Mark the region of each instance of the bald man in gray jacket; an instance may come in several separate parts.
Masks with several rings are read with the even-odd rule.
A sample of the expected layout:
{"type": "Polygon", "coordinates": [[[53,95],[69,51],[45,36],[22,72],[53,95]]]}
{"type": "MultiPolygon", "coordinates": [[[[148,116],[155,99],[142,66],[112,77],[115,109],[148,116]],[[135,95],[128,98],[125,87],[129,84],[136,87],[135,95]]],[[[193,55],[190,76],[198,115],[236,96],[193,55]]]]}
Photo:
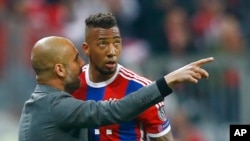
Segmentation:
{"type": "Polygon", "coordinates": [[[201,66],[214,60],[212,57],[203,59],[189,64],[177,70],[172,72],[148,86],[144,87],[124,98],[116,101],[101,101],[97,102],[93,101],[83,101],[75,99],[69,94],[75,90],[80,86],[80,82],[79,75],[84,62],[78,55],[78,51],[70,40],[62,37],[51,36],[43,38],[36,43],[32,49],[31,58],[32,66],[36,74],[37,85],[29,100],[25,102],[20,120],[19,135],[19,141],[87,141],[87,136],[84,128],[95,127],[128,121],[134,118],[148,108],[163,100],[164,97],[172,93],[172,87],[178,83],[189,82],[198,83],[198,80],[202,78],[208,78],[209,75],[207,71],[201,68],[201,66]]]}

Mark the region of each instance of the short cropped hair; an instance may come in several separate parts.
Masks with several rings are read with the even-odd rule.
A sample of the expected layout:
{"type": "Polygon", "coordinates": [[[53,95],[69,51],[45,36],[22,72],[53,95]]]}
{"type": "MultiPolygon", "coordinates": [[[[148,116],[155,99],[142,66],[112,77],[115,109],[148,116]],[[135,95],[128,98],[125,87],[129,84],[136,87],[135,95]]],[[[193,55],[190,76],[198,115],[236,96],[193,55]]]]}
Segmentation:
{"type": "Polygon", "coordinates": [[[111,28],[115,26],[117,26],[117,22],[115,16],[111,13],[98,13],[96,14],[90,15],[85,21],[86,29],[93,28],[104,28],[106,29],[111,28]]]}

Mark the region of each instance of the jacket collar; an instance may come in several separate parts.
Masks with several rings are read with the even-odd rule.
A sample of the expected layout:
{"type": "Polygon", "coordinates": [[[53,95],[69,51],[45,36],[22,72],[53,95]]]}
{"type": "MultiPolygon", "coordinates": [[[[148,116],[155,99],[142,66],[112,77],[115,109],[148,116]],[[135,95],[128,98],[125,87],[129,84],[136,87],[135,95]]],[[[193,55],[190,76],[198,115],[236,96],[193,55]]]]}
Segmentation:
{"type": "Polygon", "coordinates": [[[58,89],[48,85],[38,84],[37,83],[35,90],[34,91],[35,93],[44,92],[51,92],[62,91],[58,89]]]}

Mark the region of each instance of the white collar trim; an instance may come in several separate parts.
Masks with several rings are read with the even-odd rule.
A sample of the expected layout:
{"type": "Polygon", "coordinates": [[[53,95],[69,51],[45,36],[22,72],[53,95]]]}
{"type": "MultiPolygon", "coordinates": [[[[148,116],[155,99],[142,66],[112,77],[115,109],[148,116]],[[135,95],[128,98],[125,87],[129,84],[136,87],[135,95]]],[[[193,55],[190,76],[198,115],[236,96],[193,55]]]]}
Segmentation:
{"type": "Polygon", "coordinates": [[[89,77],[89,64],[87,64],[86,67],[85,76],[87,85],[92,86],[90,87],[98,88],[106,86],[113,82],[117,76],[121,67],[123,67],[119,64],[117,64],[117,68],[115,74],[109,79],[105,81],[96,83],[91,81],[89,77]]]}

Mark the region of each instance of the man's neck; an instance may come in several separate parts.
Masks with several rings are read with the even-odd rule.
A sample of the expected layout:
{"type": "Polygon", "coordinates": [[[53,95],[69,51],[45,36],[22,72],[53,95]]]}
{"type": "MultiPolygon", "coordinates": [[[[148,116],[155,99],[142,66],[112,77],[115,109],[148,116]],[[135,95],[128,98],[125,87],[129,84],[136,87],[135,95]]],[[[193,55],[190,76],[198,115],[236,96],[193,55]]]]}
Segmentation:
{"type": "Polygon", "coordinates": [[[47,85],[55,88],[60,90],[65,91],[64,85],[63,84],[60,80],[52,79],[44,80],[46,79],[37,78],[37,82],[38,84],[47,85]]]}
{"type": "Polygon", "coordinates": [[[89,78],[92,82],[97,83],[106,81],[113,77],[115,73],[107,75],[102,74],[97,72],[98,73],[96,73],[92,71],[90,71],[89,74],[89,78]]]}

